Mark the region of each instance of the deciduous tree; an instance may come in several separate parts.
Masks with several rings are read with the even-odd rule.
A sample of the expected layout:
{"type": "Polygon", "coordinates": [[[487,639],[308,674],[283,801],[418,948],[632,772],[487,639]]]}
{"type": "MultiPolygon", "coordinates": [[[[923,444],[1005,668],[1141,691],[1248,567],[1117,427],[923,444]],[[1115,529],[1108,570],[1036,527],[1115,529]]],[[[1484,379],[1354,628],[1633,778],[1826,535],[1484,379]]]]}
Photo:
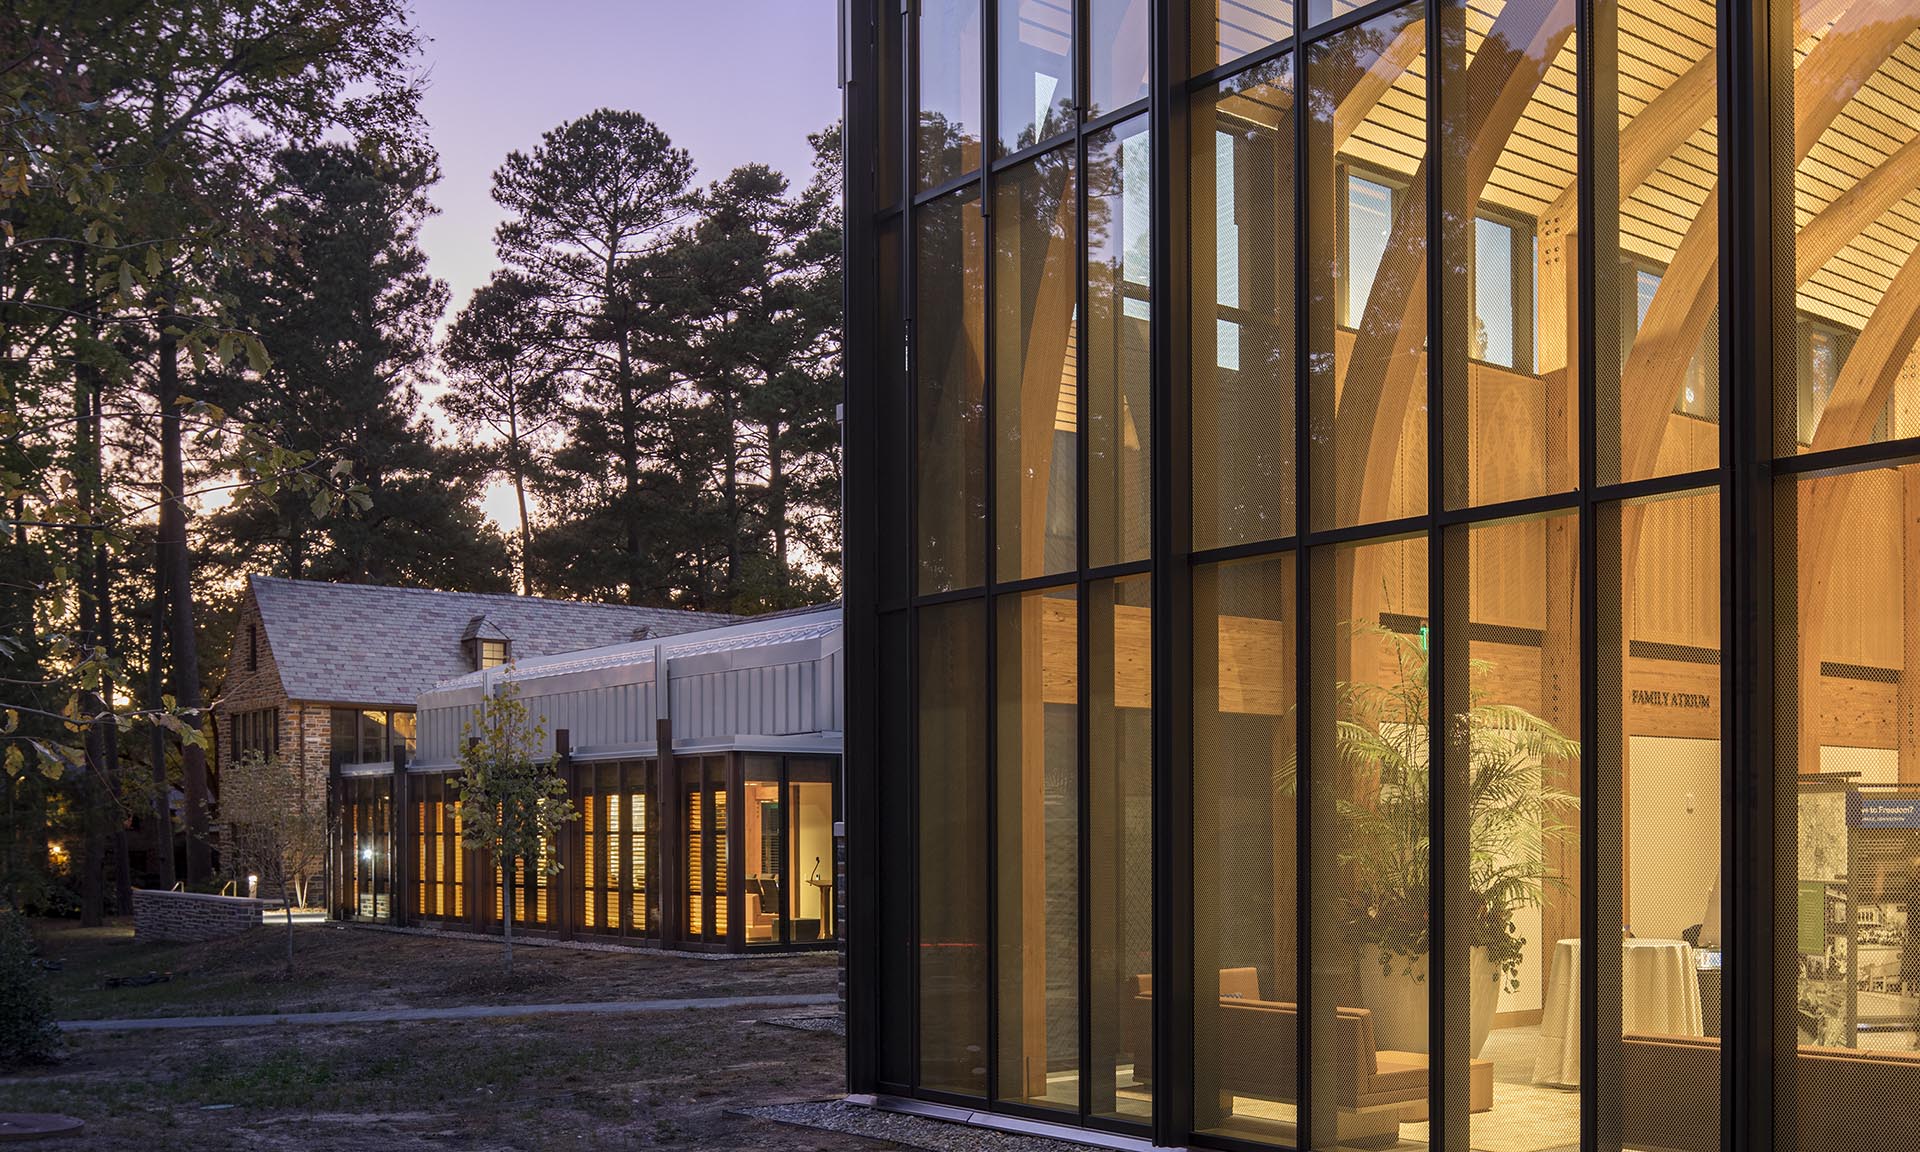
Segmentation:
{"type": "Polygon", "coordinates": [[[549,851],[565,824],[578,818],[566,783],[552,760],[542,758],[546,734],[544,718],[533,718],[510,680],[481,702],[464,734],[459,774],[452,782],[457,792],[457,815],[464,847],[483,850],[499,868],[504,886],[503,959],[505,974],[512,975],[512,928],[517,905],[516,876],[550,877],[562,870],[557,852],[549,851]]]}

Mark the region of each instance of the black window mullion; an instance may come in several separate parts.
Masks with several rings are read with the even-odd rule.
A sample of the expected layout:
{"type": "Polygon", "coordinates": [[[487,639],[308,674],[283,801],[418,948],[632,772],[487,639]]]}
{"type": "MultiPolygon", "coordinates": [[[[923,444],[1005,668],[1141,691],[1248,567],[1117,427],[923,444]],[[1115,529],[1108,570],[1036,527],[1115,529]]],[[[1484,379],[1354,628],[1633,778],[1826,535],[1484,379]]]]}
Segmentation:
{"type": "Polygon", "coordinates": [[[1188,106],[1183,79],[1189,65],[1190,11],[1186,0],[1153,5],[1149,62],[1149,226],[1150,600],[1152,863],[1152,1000],[1148,1043],[1154,1058],[1151,1130],[1157,1143],[1175,1145],[1193,1129],[1192,1038],[1192,820],[1190,714],[1191,645],[1171,642],[1190,633],[1189,523],[1191,483],[1186,328],[1191,279],[1185,214],[1190,166],[1188,106]]]}
{"type": "Polygon", "coordinates": [[[1791,228],[1795,203],[1791,158],[1774,159],[1775,83],[1791,95],[1793,39],[1790,4],[1720,4],[1721,187],[1727,191],[1720,220],[1722,316],[1721,339],[1722,599],[1722,865],[1731,919],[1727,950],[1737,961],[1724,975],[1727,1001],[1721,1046],[1723,1149],[1772,1148],[1781,1134],[1792,1147],[1792,1128],[1776,1133],[1776,1105],[1793,1106],[1797,1043],[1794,984],[1778,979],[1793,969],[1776,961],[1776,922],[1793,923],[1794,905],[1775,879],[1779,859],[1794,852],[1792,839],[1775,851],[1778,776],[1773,754],[1772,677],[1773,542],[1772,481],[1776,341],[1794,339],[1791,245],[1777,270],[1773,224],[1777,215],[1791,228]]]}
{"type": "Polygon", "coordinates": [[[1078,947],[1078,1116],[1083,1125],[1092,1112],[1092,982],[1089,916],[1091,911],[1089,830],[1091,821],[1090,705],[1090,641],[1092,636],[1088,576],[1090,545],[1090,489],[1094,480],[1089,471],[1090,411],[1089,399],[1088,246],[1088,138],[1083,128],[1086,99],[1086,1],[1074,3],[1074,42],[1071,49],[1076,101],[1074,163],[1070,176],[1075,194],[1076,271],[1074,333],[1075,360],[1076,554],[1077,679],[1076,820],[1078,947]]]}
{"type": "MultiPolygon", "coordinates": [[[[982,1095],[990,1106],[999,1099],[1000,1005],[999,966],[998,739],[998,644],[996,585],[998,577],[998,532],[997,475],[998,439],[996,329],[996,235],[998,222],[992,207],[997,176],[992,164],[983,162],[978,209],[983,219],[982,249],[983,309],[982,326],[983,418],[985,422],[984,503],[986,515],[983,566],[986,595],[980,626],[985,629],[985,709],[980,721],[986,726],[985,833],[987,844],[985,918],[986,940],[986,1081],[982,1095]]],[[[998,140],[996,68],[998,51],[996,0],[982,0],[981,53],[983,113],[982,156],[990,158],[998,140]]]]}
{"type": "Polygon", "coordinates": [[[1429,889],[1428,893],[1429,1147],[1439,1152],[1465,1152],[1469,1121],[1465,1080],[1471,1056],[1468,1029],[1461,1028],[1471,988],[1468,966],[1457,962],[1450,929],[1462,920],[1468,879],[1465,790],[1449,786],[1458,760],[1449,741],[1454,696],[1466,687],[1466,629],[1455,641],[1451,624],[1469,617],[1467,526],[1448,531],[1438,514],[1445,504],[1450,422],[1446,418],[1448,376],[1467,372],[1467,352],[1450,330],[1453,310],[1474,308],[1466,263],[1453,267],[1457,244],[1472,247],[1475,218],[1464,177],[1464,146],[1473,143],[1447,132],[1451,83],[1464,81],[1466,68],[1465,0],[1429,0],[1426,24],[1426,129],[1425,188],[1410,188],[1401,194],[1426,196],[1427,428],[1427,602],[1423,609],[1427,623],[1429,889]]]}
{"type": "Polygon", "coordinates": [[[1309,115],[1307,53],[1298,50],[1293,54],[1294,184],[1296,190],[1294,294],[1295,351],[1294,384],[1295,475],[1294,500],[1297,541],[1294,571],[1293,629],[1295,640],[1296,856],[1296,1075],[1296,1129],[1300,1147],[1312,1147],[1318,1107],[1308,1070],[1315,1066],[1315,1018],[1319,996],[1310,959],[1313,955],[1312,885],[1315,836],[1310,805],[1318,774],[1314,769],[1310,694],[1314,665],[1308,620],[1312,618],[1313,555],[1308,547],[1313,521],[1311,383],[1312,288],[1309,281],[1312,265],[1309,254],[1314,183],[1310,176],[1311,119],[1309,115]]]}

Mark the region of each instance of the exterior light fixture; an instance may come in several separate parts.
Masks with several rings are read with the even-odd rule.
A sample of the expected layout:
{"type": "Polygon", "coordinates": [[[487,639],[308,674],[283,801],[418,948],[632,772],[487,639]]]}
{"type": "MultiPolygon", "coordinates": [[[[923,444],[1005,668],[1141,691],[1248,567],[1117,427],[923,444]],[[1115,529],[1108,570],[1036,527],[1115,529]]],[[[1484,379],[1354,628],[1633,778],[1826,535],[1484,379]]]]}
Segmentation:
{"type": "Polygon", "coordinates": [[[257,896],[259,877],[255,874],[249,874],[247,878],[249,887],[249,897],[257,896]]]}

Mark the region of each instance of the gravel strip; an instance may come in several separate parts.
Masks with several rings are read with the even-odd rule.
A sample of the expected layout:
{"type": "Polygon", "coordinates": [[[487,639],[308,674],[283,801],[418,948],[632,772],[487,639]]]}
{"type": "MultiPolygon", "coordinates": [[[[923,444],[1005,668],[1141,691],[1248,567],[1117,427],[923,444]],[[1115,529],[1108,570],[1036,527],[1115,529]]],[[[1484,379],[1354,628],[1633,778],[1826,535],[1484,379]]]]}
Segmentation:
{"type": "Polygon", "coordinates": [[[515,1005],[481,1005],[341,1011],[60,1021],[56,1025],[65,1032],[111,1032],[221,1028],[346,1025],[428,1021],[498,1019],[550,1015],[612,1015],[706,1009],[791,1008],[828,1004],[837,1001],[837,993],[692,997],[580,1003],[542,1003],[515,1005]]]}
{"type": "Polygon", "coordinates": [[[846,1037],[846,1025],[844,1016],[838,1011],[824,1013],[808,1012],[763,1018],[760,1023],[802,1031],[824,1033],[842,1037],[846,1037]]]}
{"type": "Polygon", "coordinates": [[[836,1100],[741,1108],[737,1114],[808,1128],[850,1134],[929,1152],[1087,1152],[1087,1145],[955,1123],[926,1117],[897,1113],[836,1100]]]}
{"type": "MultiPolygon", "coordinates": [[[[526,937],[515,935],[514,948],[551,948],[578,951],[647,955],[715,962],[776,958],[784,956],[810,956],[829,953],[824,949],[809,952],[763,953],[693,952],[641,945],[589,940],[562,940],[545,937],[526,937]]],[[[351,922],[331,922],[349,930],[379,932],[451,940],[499,943],[500,936],[463,931],[451,931],[419,926],[401,926],[351,922]]]]}

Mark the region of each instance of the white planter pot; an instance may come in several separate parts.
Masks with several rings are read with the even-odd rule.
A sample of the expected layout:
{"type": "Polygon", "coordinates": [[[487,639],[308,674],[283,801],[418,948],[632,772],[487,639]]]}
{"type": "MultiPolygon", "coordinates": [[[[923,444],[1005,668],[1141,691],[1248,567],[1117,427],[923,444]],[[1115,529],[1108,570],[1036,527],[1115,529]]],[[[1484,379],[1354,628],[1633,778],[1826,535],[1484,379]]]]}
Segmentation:
{"type": "MultiPolygon", "coordinates": [[[[1409,963],[1404,958],[1396,957],[1389,974],[1383,974],[1376,954],[1369,951],[1361,966],[1361,1005],[1372,1010],[1376,1048],[1412,1052],[1428,1052],[1430,986],[1427,980],[1427,959],[1423,956],[1409,963]]],[[[1473,1058],[1479,1058],[1488,1038],[1501,991],[1500,973],[1481,946],[1471,949],[1470,1045],[1473,1058]]]]}

